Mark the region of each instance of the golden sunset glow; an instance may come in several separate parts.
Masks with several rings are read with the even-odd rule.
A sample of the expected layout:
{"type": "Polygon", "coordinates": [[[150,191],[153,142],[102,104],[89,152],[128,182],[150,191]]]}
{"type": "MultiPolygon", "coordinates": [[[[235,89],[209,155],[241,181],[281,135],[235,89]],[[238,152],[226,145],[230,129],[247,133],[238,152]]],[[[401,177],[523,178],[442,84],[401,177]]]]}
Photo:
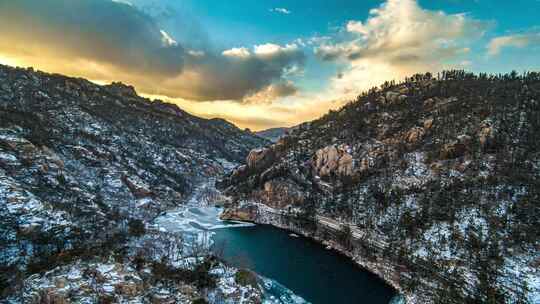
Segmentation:
{"type": "MultiPolygon", "coordinates": [[[[345,17],[338,11],[328,14],[339,20],[311,20],[324,24],[323,32],[282,28],[276,33],[276,25],[302,12],[283,9],[262,11],[263,16],[253,27],[262,31],[245,38],[243,29],[228,28],[224,34],[221,27],[207,27],[193,15],[188,18],[192,24],[181,24],[188,12],[178,13],[184,9],[171,1],[171,12],[165,0],[161,9],[168,14],[161,15],[145,6],[146,0],[128,1],[97,0],[93,1],[0,1],[0,64],[29,67],[45,71],[86,78],[100,84],[120,81],[134,86],[139,94],[172,102],[191,113],[209,118],[218,117],[226,119],[243,128],[258,130],[274,127],[291,126],[320,117],[330,109],[336,109],[362,92],[390,80],[400,80],[415,73],[436,72],[446,69],[470,69],[478,72],[496,70],[501,72],[522,67],[516,58],[527,59],[533,66],[540,64],[532,52],[540,43],[538,30],[533,28],[524,32],[495,31],[496,21],[463,13],[449,13],[443,9],[425,8],[417,0],[386,0],[376,6],[359,8],[358,18],[345,17]],[[520,51],[522,55],[509,57],[509,51],[520,51]],[[360,11],[369,13],[360,18],[360,11]],[[277,35],[264,34],[265,30],[277,35]]],[[[219,16],[233,21],[239,16],[219,16]]]]}

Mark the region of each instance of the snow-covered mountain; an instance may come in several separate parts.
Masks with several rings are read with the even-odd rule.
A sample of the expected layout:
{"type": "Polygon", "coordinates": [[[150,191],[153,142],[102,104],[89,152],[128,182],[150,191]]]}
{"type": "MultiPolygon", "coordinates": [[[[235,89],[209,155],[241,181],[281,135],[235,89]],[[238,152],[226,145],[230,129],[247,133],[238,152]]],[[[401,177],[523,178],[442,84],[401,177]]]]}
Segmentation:
{"type": "Polygon", "coordinates": [[[237,168],[218,185],[235,199],[223,217],[271,224],[293,230],[315,238],[347,254],[359,264],[378,274],[402,292],[411,303],[540,303],[540,203],[540,73],[534,73],[493,76],[468,74],[462,71],[449,71],[435,77],[430,74],[413,76],[402,83],[387,83],[364,94],[337,111],[332,111],[320,119],[301,125],[276,143],[265,148],[251,151],[244,165],[237,168]]]}
{"type": "MultiPolygon", "coordinates": [[[[24,303],[62,303],[69,300],[61,283],[52,292],[49,286],[59,277],[49,274],[43,277],[27,277],[56,269],[60,277],[72,273],[80,284],[86,284],[88,277],[76,275],[80,271],[107,277],[106,273],[133,277],[116,287],[120,294],[130,293],[138,294],[144,284],[151,284],[158,291],[157,281],[147,282],[138,271],[150,268],[152,261],[141,262],[141,256],[135,248],[144,247],[140,240],[149,221],[165,210],[185,203],[201,180],[219,175],[243,158],[251,149],[270,143],[221,119],[206,120],[190,115],[174,105],[139,97],[132,87],[117,83],[101,87],[83,79],[72,78],[24,69],[0,66],[0,297],[24,296],[24,303]],[[36,290],[38,281],[49,287],[36,290]],[[32,293],[19,295],[18,291],[32,293]],[[135,263],[141,268],[134,271],[135,263]]],[[[189,284],[171,284],[170,288],[194,288],[192,299],[203,295],[197,284],[207,284],[204,271],[202,277],[190,277],[188,272],[183,273],[189,284]]],[[[173,237],[155,232],[157,237],[152,238],[151,248],[164,247],[162,240],[170,245],[173,237]]],[[[210,271],[215,263],[205,262],[196,268],[210,271]]],[[[163,274],[171,274],[169,268],[160,268],[163,274]]],[[[150,257],[163,256],[154,252],[150,257]]],[[[107,285],[105,280],[97,285],[107,285]]]]}

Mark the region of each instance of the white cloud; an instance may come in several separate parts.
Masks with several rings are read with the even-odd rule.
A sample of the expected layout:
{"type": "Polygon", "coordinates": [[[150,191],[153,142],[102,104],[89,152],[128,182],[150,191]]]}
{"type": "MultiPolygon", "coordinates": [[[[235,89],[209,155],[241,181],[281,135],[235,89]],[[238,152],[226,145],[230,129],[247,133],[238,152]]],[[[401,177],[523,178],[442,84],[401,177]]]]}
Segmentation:
{"type": "Polygon", "coordinates": [[[439,60],[453,57],[467,51],[462,42],[482,35],[486,28],[486,24],[470,18],[464,14],[448,15],[441,11],[431,11],[421,8],[415,0],[389,0],[380,7],[371,10],[369,18],[365,22],[357,21],[349,21],[345,27],[345,31],[350,35],[348,40],[336,43],[324,43],[315,50],[323,59],[331,59],[342,58],[353,61],[357,59],[372,58],[383,58],[394,62],[420,62],[428,60],[439,60]]]}
{"type": "Polygon", "coordinates": [[[273,8],[269,10],[272,12],[288,15],[291,14],[291,11],[285,8],[284,8],[276,7],[278,8],[273,8]]]}
{"type": "Polygon", "coordinates": [[[223,56],[240,58],[245,59],[254,57],[264,59],[266,59],[288,54],[300,52],[299,47],[295,44],[287,44],[283,46],[271,43],[265,43],[267,44],[255,45],[252,53],[247,47],[232,48],[228,50],[223,51],[222,54],[223,56]]]}
{"type": "Polygon", "coordinates": [[[351,20],[331,40],[327,39],[321,41],[314,50],[317,55],[324,60],[339,60],[347,64],[342,73],[331,80],[331,89],[336,96],[345,95],[351,97],[364,90],[388,80],[399,79],[414,73],[440,70],[444,66],[458,66],[464,60],[463,56],[470,52],[468,44],[483,35],[489,26],[488,23],[478,21],[465,14],[447,14],[441,11],[433,11],[422,8],[415,0],[389,0],[380,6],[371,10],[366,21],[351,20]]]}
{"type": "Polygon", "coordinates": [[[134,5],[130,2],[126,0],[112,0],[112,2],[123,4],[130,6],[132,6],[134,5]]]}
{"type": "Polygon", "coordinates": [[[488,55],[493,56],[498,55],[502,49],[511,47],[518,48],[524,48],[530,45],[540,45],[540,33],[528,33],[524,34],[517,34],[497,37],[492,39],[487,46],[488,50],[488,55]]]}
{"type": "Polygon", "coordinates": [[[233,48],[222,52],[222,55],[229,57],[241,58],[245,58],[243,59],[250,57],[251,55],[250,51],[246,48],[245,47],[241,47],[239,48],[233,48]]]}
{"type": "Polygon", "coordinates": [[[266,44],[258,45],[254,46],[254,54],[261,57],[269,57],[278,55],[284,53],[290,53],[297,52],[299,48],[296,44],[288,44],[284,46],[277,45],[277,44],[268,43],[266,44]]]}
{"type": "Polygon", "coordinates": [[[162,30],[160,30],[160,34],[161,32],[163,46],[166,47],[177,46],[178,44],[166,31],[162,30]]]}
{"type": "Polygon", "coordinates": [[[206,53],[204,51],[198,50],[190,50],[189,49],[188,54],[194,57],[201,57],[205,56],[206,53]]]}

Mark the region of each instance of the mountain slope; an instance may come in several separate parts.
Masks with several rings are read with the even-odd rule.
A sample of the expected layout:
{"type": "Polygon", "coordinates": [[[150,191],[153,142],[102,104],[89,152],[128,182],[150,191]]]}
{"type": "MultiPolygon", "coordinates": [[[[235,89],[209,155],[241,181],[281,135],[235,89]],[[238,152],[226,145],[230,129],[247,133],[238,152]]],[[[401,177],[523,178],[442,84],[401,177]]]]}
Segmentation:
{"type": "Polygon", "coordinates": [[[0,296],[3,289],[7,292],[27,275],[47,270],[88,252],[100,252],[104,245],[122,246],[125,232],[143,230],[146,222],[165,210],[183,203],[200,181],[219,175],[244,157],[250,149],[270,143],[219,119],[208,120],[195,117],[172,105],[139,97],[132,87],[117,83],[106,86],[98,86],[86,80],[4,66],[0,66],[0,249],[0,296]]]}
{"type": "Polygon", "coordinates": [[[364,94],[338,111],[332,111],[320,119],[302,125],[274,145],[250,152],[245,164],[217,184],[234,199],[222,218],[248,220],[275,225],[303,233],[328,244],[350,256],[359,264],[375,272],[401,291],[410,303],[538,303],[540,295],[538,267],[540,263],[540,204],[540,132],[540,74],[487,76],[450,70],[435,78],[430,74],[414,76],[399,84],[387,83],[364,94]]]}

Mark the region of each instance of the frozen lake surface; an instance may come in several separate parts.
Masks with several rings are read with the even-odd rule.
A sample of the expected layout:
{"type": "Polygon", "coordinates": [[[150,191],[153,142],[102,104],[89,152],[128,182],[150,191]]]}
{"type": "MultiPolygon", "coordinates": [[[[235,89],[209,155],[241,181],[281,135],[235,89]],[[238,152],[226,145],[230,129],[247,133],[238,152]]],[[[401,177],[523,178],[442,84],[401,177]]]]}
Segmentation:
{"type": "Polygon", "coordinates": [[[185,237],[196,239],[214,244],[215,250],[229,263],[235,266],[250,269],[264,277],[262,284],[266,292],[266,303],[293,303],[372,304],[387,304],[394,298],[395,292],[376,276],[358,267],[347,258],[335,252],[326,249],[321,245],[310,240],[270,226],[231,222],[225,222],[218,219],[221,209],[213,207],[186,207],[166,214],[156,219],[156,223],[161,229],[184,233],[185,237]]]}

